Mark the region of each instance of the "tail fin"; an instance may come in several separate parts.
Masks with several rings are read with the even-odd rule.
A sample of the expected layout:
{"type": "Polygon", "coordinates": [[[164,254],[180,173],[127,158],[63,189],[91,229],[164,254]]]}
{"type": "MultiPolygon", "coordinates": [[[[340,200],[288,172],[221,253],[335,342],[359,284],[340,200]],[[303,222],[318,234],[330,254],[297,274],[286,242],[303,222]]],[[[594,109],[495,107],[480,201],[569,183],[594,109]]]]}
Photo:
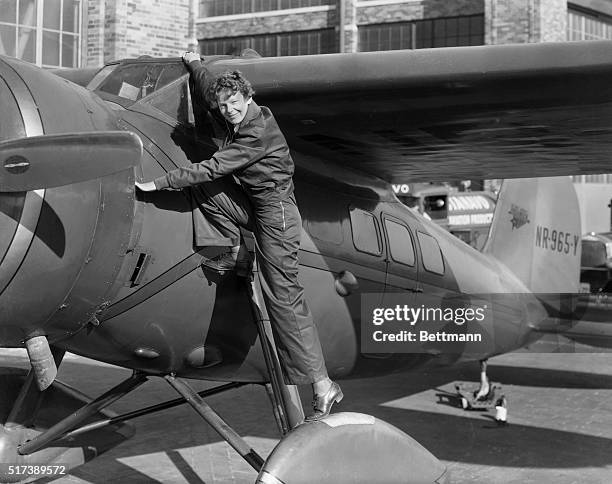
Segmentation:
{"type": "Polygon", "coordinates": [[[574,187],[569,177],[542,178],[507,180],[503,183],[494,215],[489,237],[483,252],[490,254],[505,265],[535,293],[579,293],[579,283],[581,248],[580,244],[581,224],[579,206],[574,187]]]}

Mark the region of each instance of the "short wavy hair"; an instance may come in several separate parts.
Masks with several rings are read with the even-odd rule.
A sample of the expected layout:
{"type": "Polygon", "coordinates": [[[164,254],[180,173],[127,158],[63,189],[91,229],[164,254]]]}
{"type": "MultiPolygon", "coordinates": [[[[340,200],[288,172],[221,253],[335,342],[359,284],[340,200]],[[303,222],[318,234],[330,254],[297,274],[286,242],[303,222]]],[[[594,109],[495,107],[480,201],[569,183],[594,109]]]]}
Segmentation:
{"type": "Polygon", "coordinates": [[[251,98],[255,93],[250,82],[244,77],[240,71],[236,70],[234,71],[226,71],[217,75],[209,85],[206,94],[207,99],[212,106],[217,106],[217,95],[226,90],[230,91],[234,94],[238,92],[242,93],[245,98],[251,98]]]}

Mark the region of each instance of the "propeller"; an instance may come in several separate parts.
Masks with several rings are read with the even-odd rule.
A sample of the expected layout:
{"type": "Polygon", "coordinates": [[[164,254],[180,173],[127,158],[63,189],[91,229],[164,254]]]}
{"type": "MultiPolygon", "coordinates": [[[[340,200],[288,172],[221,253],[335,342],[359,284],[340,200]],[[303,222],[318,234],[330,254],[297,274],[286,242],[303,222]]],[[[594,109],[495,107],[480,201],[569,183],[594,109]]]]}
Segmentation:
{"type": "Polygon", "coordinates": [[[98,178],[129,169],[140,162],[142,155],[142,142],[136,134],[123,131],[106,131],[37,136],[0,142],[0,192],[19,192],[61,186],[98,178]]]}

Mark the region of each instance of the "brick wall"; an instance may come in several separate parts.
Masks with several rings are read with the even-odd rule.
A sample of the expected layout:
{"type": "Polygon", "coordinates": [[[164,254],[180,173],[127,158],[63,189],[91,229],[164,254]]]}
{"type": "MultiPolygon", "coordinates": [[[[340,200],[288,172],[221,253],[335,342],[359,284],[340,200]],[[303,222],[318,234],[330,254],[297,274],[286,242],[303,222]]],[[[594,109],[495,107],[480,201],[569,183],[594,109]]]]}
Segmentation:
{"type": "Polygon", "coordinates": [[[83,65],[92,66],[98,66],[104,64],[104,42],[105,20],[105,2],[88,1],[86,15],[87,22],[86,27],[86,35],[83,36],[84,54],[83,65]]]}
{"type": "Polygon", "coordinates": [[[265,15],[250,14],[227,20],[194,22],[198,15],[198,2],[194,0],[89,0],[86,5],[87,33],[83,43],[86,48],[86,65],[98,65],[110,60],[141,55],[162,56],[173,56],[186,49],[193,48],[194,40],[332,28],[340,30],[340,19],[343,18],[344,52],[357,51],[357,27],[361,25],[480,14],[485,13],[485,43],[492,44],[566,40],[566,0],[409,0],[387,1],[365,0],[344,0],[345,10],[342,16],[339,11],[341,0],[336,0],[332,8],[324,11],[306,11],[300,13],[265,15]]]}
{"type": "Polygon", "coordinates": [[[367,6],[368,1],[363,1],[359,3],[358,15],[358,24],[370,24],[438,18],[482,14],[484,10],[483,0],[421,0],[417,1],[409,0],[383,5],[379,5],[367,6]]]}
{"type": "Polygon", "coordinates": [[[338,12],[338,27],[341,31],[340,46],[340,52],[350,53],[358,50],[358,0],[344,0],[344,11],[340,12],[341,6],[341,2],[338,0],[336,8],[338,12]]]}
{"type": "Polygon", "coordinates": [[[128,21],[127,14],[128,10],[127,7],[128,3],[127,0],[106,0],[105,17],[104,48],[104,62],[127,57],[127,25],[128,21]]]}
{"type": "Polygon", "coordinates": [[[487,44],[499,44],[556,41],[566,40],[566,28],[567,2],[563,0],[485,0],[485,38],[487,44]]]}
{"type": "Polygon", "coordinates": [[[190,0],[133,0],[127,2],[127,56],[149,55],[154,56],[176,56],[182,51],[186,50],[191,40],[189,23],[190,13],[190,0]]]}
{"type": "MultiPolygon", "coordinates": [[[[357,25],[365,24],[404,21],[427,18],[449,17],[461,15],[481,14],[484,10],[483,0],[402,0],[382,5],[375,1],[375,5],[367,6],[368,1],[344,0],[345,7],[343,19],[343,28],[344,52],[357,52],[357,25]]],[[[284,14],[265,16],[249,15],[244,18],[214,21],[212,16],[209,21],[197,23],[196,31],[198,39],[254,35],[331,28],[340,29],[340,0],[334,3],[335,8],[324,12],[315,12],[284,14]]]]}
{"type": "Polygon", "coordinates": [[[199,23],[196,27],[197,39],[207,39],[223,37],[228,37],[307,30],[322,29],[337,25],[336,9],[326,11],[318,11],[305,13],[285,15],[282,14],[262,17],[258,17],[253,14],[234,20],[210,21],[199,23]]]}
{"type": "Polygon", "coordinates": [[[567,40],[567,0],[539,0],[539,9],[540,37],[537,41],[541,42],[562,41],[567,40]]]}
{"type": "Polygon", "coordinates": [[[110,60],[147,55],[158,57],[176,56],[180,52],[185,50],[194,42],[193,19],[190,0],[89,0],[87,7],[87,65],[99,65],[110,60]]]}

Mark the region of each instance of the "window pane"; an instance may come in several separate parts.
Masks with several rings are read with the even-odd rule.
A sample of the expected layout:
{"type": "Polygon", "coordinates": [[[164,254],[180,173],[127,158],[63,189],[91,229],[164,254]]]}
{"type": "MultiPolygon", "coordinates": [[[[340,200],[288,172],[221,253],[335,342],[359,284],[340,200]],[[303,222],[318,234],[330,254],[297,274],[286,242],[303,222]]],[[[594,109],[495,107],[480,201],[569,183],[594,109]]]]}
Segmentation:
{"type": "Polygon", "coordinates": [[[150,94],[155,91],[157,83],[164,65],[144,63],[138,64],[122,66],[114,70],[101,84],[97,89],[123,98],[135,101],[150,94]]]}
{"type": "Polygon", "coordinates": [[[211,0],[200,0],[199,5],[199,17],[205,17],[209,16],[213,7],[211,0]]]}
{"type": "Polygon", "coordinates": [[[351,209],[350,214],[352,231],[354,244],[357,249],[361,251],[376,255],[380,255],[381,251],[380,243],[374,217],[369,213],[359,209],[351,209]]]}
{"type": "Polygon", "coordinates": [[[59,33],[46,31],[43,31],[43,37],[42,46],[43,50],[42,57],[42,64],[47,65],[55,66],[59,66],[59,56],[60,38],[59,33]]]}
{"type": "Polygon", "coordinates": [[[19,4],[19,20],[21,24],[31,26],[36,26],[36,11],[37,9],[35,0],[21,0],[19,4]]]}
{"type": "Polygon", "coordinates": [[[411,235],[407,227],[398,223],[389,220],[385,220],[385,224],[389,240],[391,256],[393,260],[406,265],[413,266],[415,261],[415,256],[413,248],[411,235]]]}
{"type": "Polygon", "coordinates": [[[0,54],[16,57],[16,44],[15,39],[16,31],[16,27],[10,26],[0,25],[0,54]]]}
{"type": "Polygon", "coordinates": [[[433,47],[442,47],[446,46],[446,32],[445,23],[444,19],[436,19],[433,23],[433,47]]]}
{"type": "MultiPolygon", "coordinates": [[[[44,4],[43,17],[43,27],[52,29],[60,30],[60,24],[61,0],[45,0],[44,4]]],[[[44,35],[43,37],[43,43],[44,41],[44,35]]]]}
{"type": "Polygon", "coordinates": [[[289,37],[283,35],[280,39],[280,46],[279,55],[281,56],[285,56],[289,55],[290,49],[290,41],[289,37]]]}
{"type": "Polygon", "coordinates": [[[442,255],[437,240],[428,234],[421,232],[417,232],[422,255],[424,268],[428,271],[439,274],[444,274],[444,265],[442,255]]]}
{"type": "Polygon", "coordinates": [[[183,62],[179,63],[166,65],[161,73],[158,78],[155,86],[155,90],[158,90],[162,87],[172,82],[187,73],[187,69],[183,62]]]}
{"type": "Polygon", "coordinates": [[[454,37],[458,35],[458,20],[455,18],[451,18],[446,20],[446,35],[450,37],[454,37]]]}
{"type": "Polygon", "coordinates": [[[204,17],[208,17],[224,15],[269,11],[324,5],[334,5],[336,0],[200,0],[199,5],[199,16],[204,17]]]}
{"type": "Polygon", "coordinates": [[[78,67],[78,37],[68,34],[62,34],[62,67],[78,67]]]}
{"type": "Polygon", "coordinates": [[[231,53],[238,55],[243,49],[248,47],[254,49],[262,56],[297,55],[337,52],[337,37],[333,29],[322,29],[322,30],[250,36],[206,40],[199,40],[200,52],[204,55],[231,53]]]}
{"type": "Polygon", "coordinates": [[[187,81],[183,80],[172,85],[158,95],[151,96],[149,103],[154,107],[182,123],[189,124],[189,111],[187,81]]]}
{"type": "Polygon", "coordinates": [[[17,57],[26,61],[34,63],[36,60],[36,38],[37,32],[33,29],[20,27],[18,31],[17,57]]]}
{"type": "Polygon", "coordinates": [[[79,19],[79,15],[80,1],[76,0],[64,0],[63,7],[63,17],[62,30],[68,32],[78,33],[80,30],[78,23],[79,19]]]}
{"type": "Polygon", "coordinates": [[[16,23],[16,0],[0,0],[0,21],[16,23]]]}
{"type": "Polygon", "coordinates": [[[580,12],[573,12],[568,9],[568,30],[567,35],[569,40],[584,40],[609,39],[611,38],[610,29],[611,22],[605,18],[595,17],[586,13],[580,12]]]}
{"type": "Polygon", "coordinates": [[[484,35],[484,17],[482,16],[474,16],[470,18],[470,34],[473,35],[484,35]]]}

